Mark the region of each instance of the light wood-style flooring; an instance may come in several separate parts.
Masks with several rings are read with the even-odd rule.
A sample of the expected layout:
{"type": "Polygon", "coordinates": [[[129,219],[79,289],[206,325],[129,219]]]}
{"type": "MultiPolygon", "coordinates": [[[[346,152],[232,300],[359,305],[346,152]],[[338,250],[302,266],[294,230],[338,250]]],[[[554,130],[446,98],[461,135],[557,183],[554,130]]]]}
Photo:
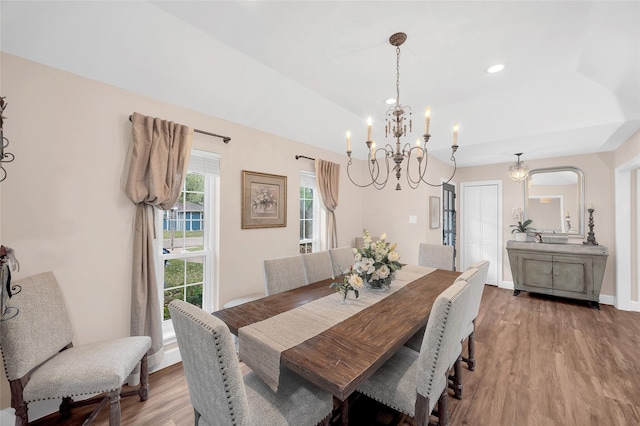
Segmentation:
{"type": "MultiPolygon", "coordinates": [[[[509,290],[486,286],[477,323],[476,342],[477,365],[474,372],[463,369],[464,396],[460,401],[450,398],[450,425],[497,426],[543,425],[547,426],[590,425],[623,426],[640,425],[640,313],[623,312],[604,304],[599,312],[585,303],[523,293],[515,298],[509,290]]],[[[122,400],[122,425],[191,426],[194,420],[181,363],[150,375],[151,393],[148,401],[141,403],[135,397],[122,400]]],[[[349,424],[366,426],[414,425],[413,419],[403,417],[364,398],[359,398],[352,406],[349,424]]],[[[80,425],[88,410],[83,408],[69,421],[59,423],[54,415],[35,424],[80,425]]],[[[108,425],[108,409],[103,409],[95,425],[108,425]]]]}

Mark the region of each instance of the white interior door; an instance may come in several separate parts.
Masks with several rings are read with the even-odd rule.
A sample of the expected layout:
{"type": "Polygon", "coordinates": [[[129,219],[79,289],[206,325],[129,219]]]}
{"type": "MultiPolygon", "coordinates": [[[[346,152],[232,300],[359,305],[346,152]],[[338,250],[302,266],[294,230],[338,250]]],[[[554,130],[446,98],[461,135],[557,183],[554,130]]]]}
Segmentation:
{"type": "Polygon", "coordinates": [[[460,216],[461,220],[460,251],[460,262],[462,271],[475,262],[481,260],[490,260],[490,265],[486,282],[494,285],[498,285],[500,277],[499,273],[502,269],[502,258],[501,254],[502,246],[501,230],[502,226],[502,194],[501,181],[490,181],[488,182],[480,182],[462,183],[461,188],[461,201],[460,216]]]}

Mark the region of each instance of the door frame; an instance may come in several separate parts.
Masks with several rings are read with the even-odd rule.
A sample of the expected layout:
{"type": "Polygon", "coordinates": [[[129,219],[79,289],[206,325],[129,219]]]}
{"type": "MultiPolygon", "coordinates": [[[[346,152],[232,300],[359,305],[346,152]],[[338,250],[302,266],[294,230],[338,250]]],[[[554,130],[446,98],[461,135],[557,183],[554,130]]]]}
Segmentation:
{"type": "Polygon", "coordinates": [[[508,284],[503,282],[504,273],[503,270],[503,259],[504,255],[503,250],[504,245],[503,234],[503,195],[502,180],[489,180],[485,181],[479,181],[461,182],[458,197],[460,201],[459,220],[458,228],[459,230],[458,241],[460,248],[459,253],[460,269],[462,270],[464,263],[465,265],[464,252],[461,245],[464,244],[466,236],[466,230],[464,226],[466,213],[465,204],[465,190],[467,187],[488,186],[497,186],[497,211],[498,213],[496,235],[497,243],[497,272],[496,283],[497,287],[513,289],[513,283],[508,284]]]}

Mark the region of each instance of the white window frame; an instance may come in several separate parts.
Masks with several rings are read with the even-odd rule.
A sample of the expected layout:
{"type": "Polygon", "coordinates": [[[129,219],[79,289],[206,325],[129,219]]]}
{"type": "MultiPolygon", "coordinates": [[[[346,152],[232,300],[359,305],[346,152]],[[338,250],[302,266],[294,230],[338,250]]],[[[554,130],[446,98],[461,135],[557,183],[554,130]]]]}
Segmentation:
{"type": "MultiPolygon", "coordinates": [[[[193,257],[203,257],[204,267],[202,302],[202,309],[209,312],[215,311],[217,306],[218,288],[217,277],[218,257],[217,253],[219,229],[219,191],[220,185],[219,162],[220,157],[218,154],[192,149],[187,173],[199,172],[205,176],[204,183],[205,200],[203,214],[202,225],[205,230],[203,237],[203,250],[193,251],[184,251],[177,253],[163,254],[163,210],[156,209],[156,237],[154,241],[155,247],[155,267],[159,294],[160,314],[163,315],[164,309],[164,261],[171,259],[185,259],[193,257]]],[[[170,344],[176,341],[174,327],[171,319],[167,320],[162,320],[164,345],[170,344]]]]}
{"type": "MultiPolygon", "coordinates": [[[[300,188],[304,187],[313,189],[313,213],[312,226],[313,238],[309,239],[299,239],[299,245],[311,243],[312,245],[312,253],[321,250],[322,243],[321,232],[322,226],[321,213],[322,209],[321,207],[322,201],[317,186],[315,173],[305,171],[301,171],[300,176],[300,188]]],[[[299,224],[303,219],[299,216],[299,224]]],[[[300,202],[300,197],[297,198],[300,202]]]]}

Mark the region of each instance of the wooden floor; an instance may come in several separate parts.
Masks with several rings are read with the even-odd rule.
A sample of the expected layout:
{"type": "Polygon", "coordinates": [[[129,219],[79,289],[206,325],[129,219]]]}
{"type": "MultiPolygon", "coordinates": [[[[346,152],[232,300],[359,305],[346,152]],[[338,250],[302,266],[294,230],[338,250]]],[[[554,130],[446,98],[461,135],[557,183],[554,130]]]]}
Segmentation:
{"type": "MultiPolygon", "coordinates": [[[[477,367],[475,372],[463,371],[464,396],[461,401],[450,398],[450,425],[518,425],[585,425],[628,426],[640,424],[640,313],[623,312],[605,304],[599,312],[583,303],[524,293],[514,298],[511,291],[486,286],[477,323],[476,342],[477,367]]],[[[134,397],[122,401],[122,425],[189,426],[194,422],[181,363],[151,375],[151,397],[142,404],[134,397]]],[[[399,419],[397,414],[362,397],[353,403],[349,424],[356,426],[414,425],[413,419],[399,419]]],[[[70,425],[82,424],[83,408],[68,422],[59,422],[50,417],[36,423],[70,425]]],[[[108,410],[102,410],[95,425],[108,425],[108,410]]]]}

